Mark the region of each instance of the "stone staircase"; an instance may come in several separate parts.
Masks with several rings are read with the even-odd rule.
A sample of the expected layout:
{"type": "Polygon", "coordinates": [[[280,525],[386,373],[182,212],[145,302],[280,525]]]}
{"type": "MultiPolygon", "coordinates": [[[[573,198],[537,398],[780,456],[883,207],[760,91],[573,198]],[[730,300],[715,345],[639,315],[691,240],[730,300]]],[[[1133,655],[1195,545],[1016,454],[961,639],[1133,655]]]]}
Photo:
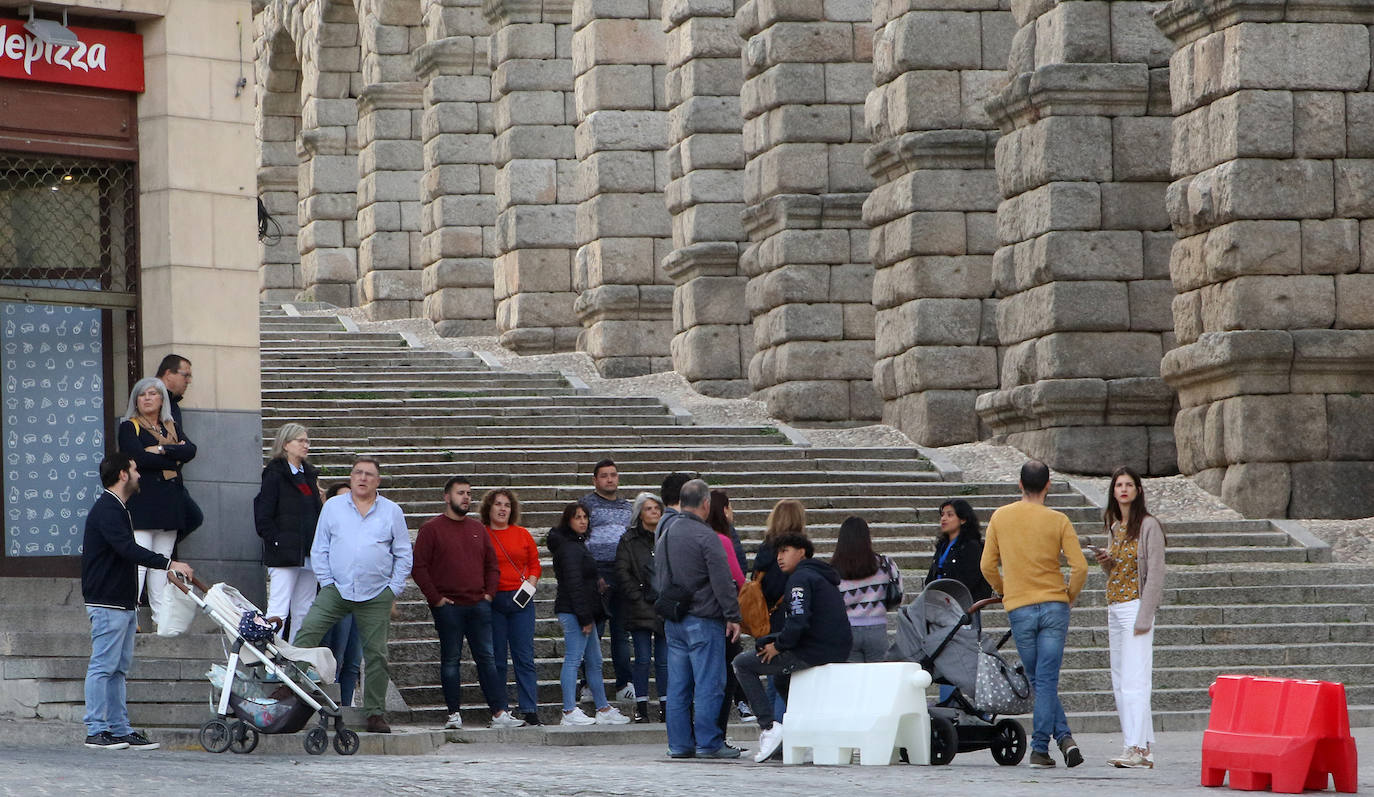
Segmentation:
{"type": "MultiPolygon", "coordinates": [[[[800,498],[807,506],[809,528],[821,555],[831,552],[839,522],[852,513],[868,519],[877,547],[900,564],[914,596],[931,556],[939,503],[950,496],[967,498],[983,518],[1017,497],[1014,485],[943,481],[938,471],[913,448],[811,448],[796,431],[769,427],[702,427],[657,399],[593,396],[559,374],[516,374],[494,368],[475,353],[429,351],[408,346],[403,335],[354,333],[334,316],[300,317],[271,309],[262,319],[264,437],[286,420],[303,420],[312,431],[312,459],[329,475],[342,477],[353,453],[378,454],[384,465],[383,492],[404,506],[411,529],[441,511],[441,483],[455,472],[472,478],[476,494],[496,486],[512,486],[521,497],[523,522],[540,541],[565,503],[589,491],[589,464],[606,455],[620,466],[623,496],[653,490],[671,470],[696,470],[730,493],[738,529],[752,551],[771,505],[782,497],[800,498]]],[[[1194,729],[1206,726],[1207,686],[1220,671],[1344,680],[1358,723],[1374,717],[1364,706],[1374,703],[1374,621],[1367,596],[1374,568],[1330,563],[1327,549],[1305,547],[1267,521],[1169,524],[1169,578],[1156,641],[1155,709],[1162,729],[1194,729]]],[[[1117,729],[1108,666],[1103,577],[1094,569],[1075,613],[1060,687],[1075,727],[1087,732],[1117,729]]],[[[415,721],[436,723],[444,713],[438,682],[438,646],[427,609],[413,587],[402,599],[402,620],[393,627],[392,673],[415,721]]],[[[562,640],[552,612],[553,582],[549,568],[539,594],[536,640],[542,714],[557,717],[562,640]]],[[[1056,481],[1048,502],[1070,515],[1082,535],[1100,536],[1100,510],[1066,484],[1056,481]]],[[[480,728],[486,719],[471,663],[464,668],[467,719],[480,728]]],[[[1005,614],[990,610],[984,622],[991,634],[1005,629],[1005,614]]]]}
{"type": "MultiPolygon", "coordinates": [[[[994,508],[1017,498],[1013,484],[948,481],[913,448],[822,448],[810,446],[796,430],[769,426],[700,426],[656,397],[598,397],[563,375],[504,372],[473,352],[434,351],[414,346],[401,334],[360,333],[345,318],[297,315],[309,305],[265,309],[261,322],[264,441],[289,419],[304,422],[311,431],[313,460],[329,480],[344,478],[354,453],[375,454],[383,461],[383,492],[404,507],[411,530],[439,511],[443,480],[456,473],[471,477],[476,492],[507,485],[519,492],[525,524],[540,541],[564,504],[589,491],[591,463],[606,455],[620,463],[623,495],[656,489],[669,470],[696,470],[730,492],[739,530],[752,552],[771,504],[784,496],[802,499],[819,553],[829,555],[839,523],[852,513],[869,520],[877,548],[893,557],[908,577],[908,596],[914,595],[931,557],[939,502],[952,496],[968,499],[984,521],[994,508]]],[[[1208,683],[1222,671],[1343,680],[1357,725],[1374,723],[1374,619],[1369,598],[1374,568],[1331,563],[1328,548],[1304,546],[1268,521],[1169,523],[1169,576],[1156,634],[1154,708],[1160,729],[1183,730],[1205,727],[1208,683]]],[[[90,637],[77,582],[71,579],[0,579],[0,713],[79,721],[90,637]]],[[[224,658],[220,638],[202,617],[190,635],[172,639],[141,634],[128,692],[135,725],[196,727],[209,715],[205,669],[224,658]]],[[[1075,730],[1117,731],[1110,684],[1102,575],[1094,569],[1073,616],[1060,687],[1075,730]]],[[[409,712],[394,712],[394,720],[437,726],[444,712],[438,677],[438,649],[428,611],[413,584],[401,598],[401,620],[392,627],[392,675],[409,712]]],[[[546,559],[536,629],[541,711],[547,723],[557,717],[562,640],[551,607],[555,584],[546,559]]],[[[1055,481],[1049,502],[1069,515],[1083,534],[1101,543],[1099,510],[1067,483],[1055,481]]],[[[486,715],[471,663],[464,666],[467,727],[484,727],[486,715]]],[[[990,635],[1006,629],[1002,611],[988,611],[984,625],[990,635]]],[[[640,742],[656,725],[625,730],[640,742]]]]}

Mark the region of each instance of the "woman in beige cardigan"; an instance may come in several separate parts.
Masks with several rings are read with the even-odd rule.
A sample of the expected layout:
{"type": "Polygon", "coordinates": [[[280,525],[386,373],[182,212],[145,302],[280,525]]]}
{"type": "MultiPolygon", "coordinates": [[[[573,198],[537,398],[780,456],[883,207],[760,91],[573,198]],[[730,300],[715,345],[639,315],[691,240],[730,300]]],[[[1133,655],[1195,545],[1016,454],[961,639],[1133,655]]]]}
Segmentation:
{"type": "Polygon", "coordinates": [[[1120,467],[1113,473],[1110,494],[1104,514],[1109,544],[1107,549],[1093,548],[1097,561],[1107,574],[1108,625],[1111,669],[1114,693],[1123,733],[1124,750],[1120,756],[1109,760],[1110,765],[1122,768],[1153,768],[1154,762],[1150,747],[1154,737],[1150,704],[1152,684],[1152,649],[1155,613],[1161,601],[1165,568],[1165,535],[1157,519],[1147,512],[1140,475],[1128,467],[1120,467]]]}

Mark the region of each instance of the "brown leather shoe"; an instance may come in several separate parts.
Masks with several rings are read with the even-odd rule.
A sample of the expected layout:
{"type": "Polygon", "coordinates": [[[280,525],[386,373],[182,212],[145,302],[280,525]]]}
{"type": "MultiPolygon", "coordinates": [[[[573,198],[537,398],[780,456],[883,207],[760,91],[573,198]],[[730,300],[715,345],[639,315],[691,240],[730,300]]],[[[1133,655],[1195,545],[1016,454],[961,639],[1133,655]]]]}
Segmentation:
{"type": "Polygon", "coordinates": [[[366,731],[372,733],[379,733],[388,734],[392,732],[391,728],[385,719],[383,714],[367,716],[366,725],[366,731]]]}

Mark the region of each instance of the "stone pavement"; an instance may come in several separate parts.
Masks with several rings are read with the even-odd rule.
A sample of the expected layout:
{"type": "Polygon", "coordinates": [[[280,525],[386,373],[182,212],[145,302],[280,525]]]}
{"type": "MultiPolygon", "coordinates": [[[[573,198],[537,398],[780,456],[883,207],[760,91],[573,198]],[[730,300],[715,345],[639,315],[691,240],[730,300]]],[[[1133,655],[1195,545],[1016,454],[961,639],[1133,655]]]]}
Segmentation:
{"type": "MultiPolygon", "coordinates": [[[[148,794],[164,788],[191,795],[227,795],[260,790],[276,794],[387,795],[450,795],[479,793],[509,795],[683,795],[745,793],[766,789],[770,797],[813,795],[855,789],[892,793],[942,793],[973,797],[1016,797],[1020,795],[1064,795],[1071,791],[1159,796],[1216,794],[1198,785],[1201,732],[1160,733],[1156,745],[1157,770],[1116,770],[1101,763],[1119,750],[1119,735],[1086,734],[1076,737],[1088,761],[1076,769],[1033,770],[1026,766],[999,767],[986,751],[959,755],[949,767],[787,767],[744,760],[733,762],[669,761],[658,744],[567,748],[496,744],[446,744],[431,755],[338,757],[331,752],[319,757],[256,753],[245,756],[179,751],[139,753],[90,751],[78,746],[19,746],[13,735],[0,739],[0,795],[148,794]]],[[[1374,739],[1374,729],[1356,729],[1357,744],[1366,748],[1374,739]]],[[[1374,788],[1368,773],[1359,782],[1362,791],[1374,788]]]]}

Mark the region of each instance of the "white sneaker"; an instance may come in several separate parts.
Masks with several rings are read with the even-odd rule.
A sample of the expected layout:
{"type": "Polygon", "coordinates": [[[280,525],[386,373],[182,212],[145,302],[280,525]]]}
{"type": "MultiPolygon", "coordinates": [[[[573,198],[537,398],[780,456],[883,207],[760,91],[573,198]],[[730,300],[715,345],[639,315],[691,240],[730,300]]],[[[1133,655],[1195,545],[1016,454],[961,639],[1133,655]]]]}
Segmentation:
{"type": "Polygon", "coordinates": [[[560,724],[563,726],[586,726],[596,724],[597,721],[587,715],[579,708],[574,708],[571,712],[564,712],[560,724]]]}
{"type": "Polygon", "coordinates": [[[494,728],[516,728],[524,726],[526,723],[524,719],[518,718],[508,711],[502,711],[501,713],[493,717],[489,727],[494,728]]]}
{"type": "Polygon", "coordinates": [[[783,726],[781,722],[775,721],[771,727],[760,732],[758,740],[759,744],[758,752],[753,759],[758,763],[763,763],[781,747],[783,740],[783,726]]]}
{"type": "Polygon", "coordinates": [[[461,730],[463,727],[462,720],[460,712],[454,712],[448,715],[447,721],[444,726],[444,730],[461,730]]]}
{"type": "Polygon", "coordinates": [[[634,684],[627,683],[623,688],[616,693],[616,698],[632,702],[636,700],[637,694],[633,685],[634,684]]]}
{"type": "Polygon", "coordinates": [[[579,691],[578,702],[593,702],[594,699],[590,690],[589,687],[584,685],[579,691]]]}
{"type": "Polygon", "coordinates": [[[630,719],[624,715],[614,706],[609,706],[596,712],[594,722],[599,725],[620,725],[629,723],[630,719]]]}

